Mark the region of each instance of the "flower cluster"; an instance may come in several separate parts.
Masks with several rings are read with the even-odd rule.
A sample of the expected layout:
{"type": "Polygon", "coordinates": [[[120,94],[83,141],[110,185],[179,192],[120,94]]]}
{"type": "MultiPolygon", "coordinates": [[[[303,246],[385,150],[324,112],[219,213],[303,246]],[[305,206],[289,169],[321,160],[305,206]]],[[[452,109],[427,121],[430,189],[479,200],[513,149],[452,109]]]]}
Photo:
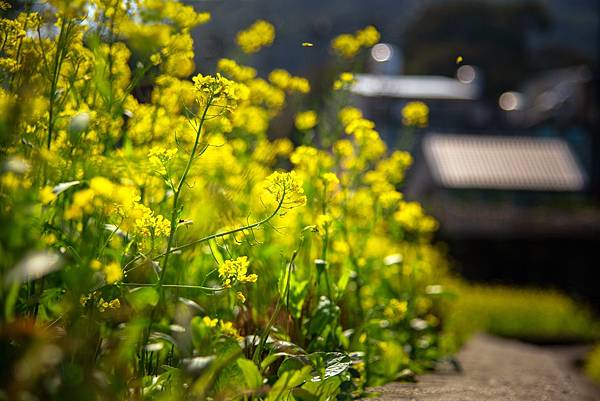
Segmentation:
{"type": "Polygon", "coordinates": [[[234,80],[243,82],[255,78],[257,73],[255,69],[251,67],[238,64],[236,61],[227,58],[223,58],[218,61],[217,65],[217,69],[234,80]]]}
{"type": "Polygon", "coordinates": [[[90,215],[95,212],[107,215],[115,215],[121,217],[120,221],[116,221],[120,227],[130,234],[143,237],[158,236],[167,236],[170,231],[170,223],[161,215],[156,215],[151,209],[139,202],[140,197],[134,189],[129,186],[115,184],[104,177],[94,177],[89,182],[89,187],[73,193],[72,202],[65,211],[65,219],[70,220],[82,219],[86,215],[90,215]]]}
{"type": "Polygon", "coordinates": [[[283,69],[275,69],[269,74],[268,78],[271,83],[282,90],[286,90],[292,92],[297,92],[305,94],[310,91],[310,85],[309,81],[305,78],[291,75],[289,72],[283,69]]]}
{"type": "Polygon", "coordinates": [[[273,201],[278,204],[281,204],[281,214],[284,214],[286,211],[306,204],[306,197],[302,186],[302,182],[298,177],[295,171],[289,172],[275,172],[273,173],[265,179],[264,188],[272,197],[273,201]]]}
{"type": "Polygon", "coordinates": [[[269,46],[273,43],[275,36],[275,27],[270,23],[263,20],[258,20],[246,29],[239,32],[236,37],[236,44],[246,53],[255,53],[264,47],[269,46]]]}
{"type": "Polygon", "coordinates": [[[234,103],[247,99],[249,95],[249,91],[247,86],[228,79],[217,73],[218,74],[204,76],[201,74],[196,75],[193,79],[195,89],[204,96],[202,100],[206,97],[210,98],[211,100],[220,99],[234,103]]]}
{"type": "Polygon", "coordinates": [[[339,76],[334,82],[333,86],[333,90],[339,90],[346,89],[352,86],[355,82],[355,78],[353,74],[348,72],[344,72],[339,75],[339,76]]]}
{"type": "Polygon", "coordinates": [[[394,214],[394,221],[399,224],[401,228],[409,232],[420,233],[430,233],[436,230],[438,226],[437,222],[433,217],[426,215],[419,203],[415,202],[401,202],[398,209],[394,214]]]}
{"type": "Polygon", "coordinates": [[[177,148],[167,149],[163,147],[157,146],[153,146],[148,153],[148,159],[151,166],[158,174],[162,176],[166,176],[167,172],[167,168],[170,162],[177,153],[177,148]]]}
{"type": "Polygon", "coordinates": [[[295,117],[295,127],[301,131],[305,131],[314,128],[318,122],[318,118],[317,113],[311,110],[307,110],[309,111],[305,111],[297,113],[295,117]]]}
{"type": "Polygon", "coordinates": [[[90,268],[95,271],[101,271],[104,275],[106,283],[111,284],[117,283],[122,280],[124,276],[123,271],[119,263],[113,261],[107,264],[102,264],[99,260],[95,259],[90,262],[90,268]]]}
{"type": "Polygon", "coordinates": [[[412,101],[414,102],[409,102],[403,107],[401,112],[402,116],[402,121],[405,126],[424,128],[428,125],[429,111],[428,106],[424,103],[420,101],[412,101]]]}
{"type": "MultiPolygon", "coordinates": [[[[86,378],[95,374],[88,365],[111,379],[112,372],[132,372],[125,385],[103,386],[99,391],[109,399],[122,399],[137,393],[149,399],[168,398],[167,389],[178,399],[189,398],[188,389],[165,375],[182,354],[204,357],[228,369],[239,362],[254,363],[236,356],[232,362],[219,359],[232,342],[269,329],[273,340],[300,341],[311,353],[335,350],[357,351],[378,360],[376,369],[365,365],[376,381],[394,377],[404,368],[428,366],[416,359],[438,353],[417,347],[423,336],[407,324],[415,318],[426,319],[426,292],[444,258],[429,241],[437,223],[416,204],[405,202],[401,191],[404,174],[413,159],[405,152],[388,150],[372,122],[355,107],[341,107],[355,76],[347,71],[334,78],[332,98],[319,109],[308,109],[321,103],[307,98],[312,82],[278,68],[261,77],[255,69],[230,58],[219,59],[215,70],[195,76],[193,27],[208,21],[211,16],[177,0],[52,0],[44,13],[22,13],[11,19],[0,18],[4,41],[0,58],[0,125],[2,148],[0,220],[12,229],[4,235],[0,271],[10,272],[28,250],[50,249],[63,259],[64,267],[41,286],[24,283],[6,314],[18,319],[36,314],[40,325],[50,326],[59,321],[68,336],[77,337],[97,363],[76,366],[86,378]],[[384,349],[415,349],[415,358],[386,368],[384,349]],[[306,135],[303,146],[297,146],[281,132],[293,125],[306,135]],[[326,328],[314,327],[321,311],[340,311],[342,319],[326,319],[326,328]],[[286,319],[269,319],[278,298],[285,303],[286,319]],[[190,319],[178,319],[183,302],[186,310],[208,311],[190,319]],[[161,350],[164,341],[185,330],[187,342],[177,341],[161,350]],[[87,314],[84,326],[73,321],[74,311],[87,314]],[[80,298],[87,308],[71,307],[80,298]],[[150,333],[151,347],[142,341],[150,333]],[[311,134],[320,136],[310,146],[311,134]]],[[[351,57],[380,40],[375,28],[370,27],[334,40],[333,49],[343,57],[351,57]]],[[[241,49],[251,54],[272,43],[276,30],[266,21],[259,21],[236,37],[241,49]]],[[[218,386],[207,386],[203,398],[226,399],[250,392],[241,387],[229,395],[218,392],[229,386],[224,375],[218,386]]],[[[261,369],[254,391],[264,382],[277,383],[276,371],[261,369]]],[[[17,383],[25,395],[40,398],[47,396],[24,386],[37,378],[17,383]]],[[[87,355],[64,348],[71,361],[87,355]]],[[[58,396],[73,384],[67,380],[57,389],[58,396]]],[[[189,388],[198,388],[190,375],[189,388]]],[[[269,352],[256,352],[259,360],[269,352]]]]}
{"type": "Polygon", "coordinates": [[[220,277],[225,288],[229,288],[238,283],[255,283],[258,277],[256,274],[248,274],[248,268],[250,264],[246,255],[233,260],[229,259],[220,264],[218,268],[219,277],[220,277]]]}
{"type": "Polygon", "coordinates": [[[363,29],[356,31],[354,35],[350,34],[342,34],[333,39],[331,46],[332,50],[338,55],[344,58],[349,59],[353,58],[361,49],[370,47],[376,44],[380,40],[380,35],[376,28],[372,26],[368,26],[363,29]]]}

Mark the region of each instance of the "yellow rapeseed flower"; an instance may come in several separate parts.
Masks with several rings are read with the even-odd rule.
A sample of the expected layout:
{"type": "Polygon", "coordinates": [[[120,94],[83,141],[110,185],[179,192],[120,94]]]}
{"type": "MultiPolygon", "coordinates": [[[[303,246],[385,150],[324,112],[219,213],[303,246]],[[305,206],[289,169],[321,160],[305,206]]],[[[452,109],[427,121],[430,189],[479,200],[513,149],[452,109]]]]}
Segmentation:
{"type": "Polygon", "coordinates": [[[115,262],[112,262],[104,267],[103,271],[105,275],[105,279],[108,284],[113,284],[123,279],[123,272],[121,267],[119,263],[115,262]]]}
{"type": "Polygon", "coordinates": [[[263,20],[258,20],[248,28],[239,32],[236,37],[236,42],[242,51],[249,54],[258,52],[263,47],[269,46],[273,43],[275,36],[275,27],[270,23],[263,20]]]}
{"type": "Polygon", "coordinates": [[[349,59],[354,57],[359,52],[361,48],[361,44],[353,35],[349,34],[341,34],[334,39],[331,44],[332,50],[337,54],[345,58],[349,59]]]}
{"type": "Polygon", "coordinates": [[[273,173],[265,179],[264,189],[272,196],[274,201],[278,204],[281,202],[281,214],[285,214],[286,210],[288,210],[306,204],[306,197],[302,186],[302,182],[294,171],[290,172],[275,172],[273,173]]]}
{"type": "Polygon", "coordinates": [[[318,122],[318,117],[316,112],[309,110],[310,111],[305,111],[297,113],[295,117],[295,126],[299,131],[305,131],[315,127],[318,122]]]}
{"type": "Polygon", "coordinates": [[[44,205],[46,205],[54,201],[57,197],[50,186],[44,186],[40,191],[40,202],[44,205]]]}
{"type": "Polygon", "coordinates": [[[403,108],[402,111],[402,121],[405,126],[418,127],[422,128],[428,125],[429,110],[428,106],[424,103],[420,101],[415,101],[407,103],[403,108]]]}
{"type": "Polygon", "coordinates": [[[247,256],[242,256],[235,259],[229,259],[220,264],[218,268],[219,277],[221,278],[224,287],[228,288],[238,282],[241,283],[255,283],[258,277],[256,274],[247,274],[249,263],[247,256]]]}

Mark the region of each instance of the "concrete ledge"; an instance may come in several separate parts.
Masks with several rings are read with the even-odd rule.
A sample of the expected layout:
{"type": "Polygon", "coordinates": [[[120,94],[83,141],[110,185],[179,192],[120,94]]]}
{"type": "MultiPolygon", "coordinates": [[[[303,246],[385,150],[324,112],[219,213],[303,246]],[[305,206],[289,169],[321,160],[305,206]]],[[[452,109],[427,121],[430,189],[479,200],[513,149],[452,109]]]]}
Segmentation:
{"type": "Polygon", "coordinates": [[[372,400],[399,401],[403,400],[430,401],[600,401],[600,389],[585,378],[572,365],[568,349],[564,348],[551,349],[484,335],[478,335],[471,340],[457,356],[465,372],[461,373],[437,373],[420,377],[418,383],[392,383],[375,389],[380,395],[372,400]]]}

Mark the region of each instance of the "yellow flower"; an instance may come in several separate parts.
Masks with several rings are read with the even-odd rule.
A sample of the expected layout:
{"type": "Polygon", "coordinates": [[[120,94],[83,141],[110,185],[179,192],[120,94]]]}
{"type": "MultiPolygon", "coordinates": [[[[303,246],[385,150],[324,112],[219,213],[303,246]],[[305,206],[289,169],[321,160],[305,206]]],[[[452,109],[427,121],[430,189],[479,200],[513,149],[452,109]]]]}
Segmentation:
{"type": "Polygon", "coordinates": [[[382,192],[379,198],[379,201],[383,208],[391,208],[395,206],[403,199],[403,195],[401,193],[394,190],[389,190],[391,191],[382,192]]]}
{"type": "Polygon", "coordinates": [[[331,46],[332,50],[337,54],[347,59],[353,58],[360,50],[362,48],[370,47],[376,44],[380,40],[380,35],[376,28],[372,26],[368,26],[363,29],[356,31],[354,35],[350,34],[342,34],[338,36],[332,41],[331,46]]]}
{"type": "Polygon", "coordinates": [[[281,203],[282,214],[285,214],[285,211],[306,204],[306,197],[302,186],[302,182],[296,175],[295,171],[291,172],[275,172],[266,178],[264,186],[265,190],[272,195],[273,199],[277,204],[281,203]]]}
{"type": "Polygon", "coordinates": [[[369,47],[373,46],[378,43],[380,38],[380,34],[374,26],[368,26],[363,29],[356,32],[355,36],[357,41],[364,47],[369,47]]]}
{"type": "Polygon", "coordinates": [[[199,74],[193,78],[194,85],[197,91],[214,99],[222,99],[234,102],[247,99],[249,94],[248,88],[243,84],[232,81],[224,77],[219,73],[213,76],[209,75],[205,76],[199,74]]]}
{"type": "Polygon", "coordinates": [[[289,91],[295,91],[304,94],[310,92],[310,86],[309,82],[306,78],[294,76],[289,80],[288,87],[289,91]]]}
{"type": "Polygon", "coordinates": [[[335,173],[329,172],[324,174],[323,175],[322,177],[327,186],[333,186],[339,184],[339,180],[335,173]]]}
{"type": "Polygon", "coordinates": [[[263,20],[258,20],[245,30],[239,31],[236,37],[236,42],[243,52],[249,54],[258,52],[262,47],[269,46],[273,43],[275,36],[275,27],[270,23],[263,20]]]}
{"type": "Polygon", "coordinates": [[[167,167],[172,158],[177,154],[177,148],[167,149],[163,147],[157,146],[153,146],[148,153],[148,159],[152,168],[160,175],[165,176],[167,173],[167,167]]]}
{"type": "Polygon", "coordinates": [[[334,82],[333,88],[334,90],[338,90],[345,89],[351,86],[355,81],[354,75],[348,72],[344,72],[340,74],[340,76],[334,82]]]}
{"type": "Polygon", "coordinates": [[[170,221],[161,215],[155,215],[151,209],[140,203],[134,202],[123,208],[124,217],[128,220],[129,223],[133,223],[133,234],[137,234],[143,237],[157,236],[168,236],[170,232],[170,221]]]}
{"type": "Polygon", "coordinates": [[[419,127],[422,128],[428,125],[429,110],[428,106],[424,103],[419,101],[413,101],[415,102],[410,102],[405,105],[402,110],[402,121],[405,126],[419,127]]]}
{"type": "Polygon", "coordinates": [[[298,130],[303,131],[308,130],[314,127],[318,122],[318,117],[316,112],[310,110],[308,111],[300,112],[296,114],[295,119],[295,126],[298,130]]]}
{"type": "Polygon", "coordinates": [[[247,81],[254,78],[256,75],[256,70],[251,67],[240,65],[235,61],[227,58],[223,58],[218,61],[217,65],[217,69],[225,74],[229,76],[233,79],[239,81],[247,81]]]}
{"type": "Polygon", "coordinates": [[[362,118],[362,113],[358,108],[354,107],[347,106],[347,107],[342,108],[338,114],[339,119],[345,127],[353,121],[362,118]]]}
{"type": "Polygon", "coordinates": [[[282,69],[275,69],[269,74],[268,78],[271,83],[280,88],[284,90],[288,88],[290,79],[292,78],[291,74],[287,71],[282,69]]]}
{"type": "Polygon", "coordinates": [[[104,267],[103,271],[105,275],[106,282],[109,284],[113,284],[123,279],[123,272],[120,265],[116,262],[112,262],[104,267]]]}
{"type": "Polygon", "coordinates": [[[408,309],[408,305],[407,301],[399,301],[398,299],[392,298],[389,303],[384,310],[384,315],[389,319],[398,320],[402,319],[405,315],[408,309]]]}
{"type": "Polygon", "coordinates": [[[93,270],[97,271],[101,269],[102,265],[100,261],[96,259],[95,259],[90,262],[90,268],[93,270]]]}
{"type": "Polygon", "coordinates": [[[208,316],[204,316],[202,319],[202,321],[206,327],[212,328],[216,327],[219,321],[217,320],[219,319],[212,319],[208,316]]]}
{"type": "Polygon", "coordinates": [[[12,172],[8,172],[4,173],[0,178],[0,184],[6,188],[9,189],[14,189],[18,188],[21,184],[23,179],[12,172]]]}
{"type": "Polygon", "coordinates": [[[394,219],[404,230],[412,232],[430,233],[436,230],[438,226],[437,221],[432,217],[425,214],[420,204],[416,202],[401,202],[398,209],[394,214],[394,219]]]}
{"type": "Polygon", "coordinates": [[[42,241],[47,245],[52,245],[56,243],[57,242],[57,238],[55,234],[53,233],[46,233],[42,235],[42,241]]]}
{"type": "Polygon", "coordinates": [[[247,256],[237,257],[235,260],[229,259],[220,264],[218,268],[219,277],[222,279],[224,287],[229,288],[237,282],[244,283],[255,283],[258,277],[256,274],[247,274],[249,263],[247,256]]]}
{"type": "Polygon", "coordinates": [[[349,59],[354,57],[360,50],[361,44],[353,35],[349,34],[342,34],[333,39],[331,46],[333,51],[337,54],[345,58],[349,59]]]}
{"type": "Polygon", "coordinates": [[[326,214],[322,214],[318,216],[316,220],[316,224],[319,234],[323,235],[327,232],[329,227],[333,221],[333,219],[330,215],[326,214]]]}
{"type": "Polygon", "coordinates": [[[246,299],[245,295],[241,292],[240,291],[236,292],[236,297],[241,303],[245,303],[246,299]]]}
{"type": "Polygon", "coordinates": [[[113,183],[109,180],[103,177],[95,177],[90,180],[89,184],[91,189],[95,195],[100,195],[106,197],[110,197],[114,191],[114,187],[113,183]]]}
{"type": "Polygon", "coordinates": [[[40,190],[40,200],[43,205],[46,205],[54,201],[57,197],[52,190],[52,187],[48,186],[46,186],[40,190]]]}
{"type": "Polygon", "coordinates": [[[239,334],[238,330],[233,326],[233,323],[229,322],[225,322],[221,320],[220,323],[220,329],[221,333],[227,336],[235,338],[237,340],[241,340],[242,338],[239,334]]]}

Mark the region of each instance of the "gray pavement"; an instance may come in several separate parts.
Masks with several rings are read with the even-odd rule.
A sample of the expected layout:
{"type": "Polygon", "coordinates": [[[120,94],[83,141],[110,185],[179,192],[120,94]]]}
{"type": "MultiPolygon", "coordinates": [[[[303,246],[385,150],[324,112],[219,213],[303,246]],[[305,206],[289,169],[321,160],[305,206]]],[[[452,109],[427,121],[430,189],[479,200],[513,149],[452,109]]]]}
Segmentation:
{"type": "Polygon", "coordinates": [[[463,373],[452,372],[438,373],[421,376],[418,383],[393,383],[374,389],[380,395],[370,400],[401,401],[408,400],[423,401],[600,401],[600,388],[588,381],[574,366],[572,347],[553,348],[536,346],[485,335],[476,335],[459,353],[458,358],[463,368],[463,373]]]}

